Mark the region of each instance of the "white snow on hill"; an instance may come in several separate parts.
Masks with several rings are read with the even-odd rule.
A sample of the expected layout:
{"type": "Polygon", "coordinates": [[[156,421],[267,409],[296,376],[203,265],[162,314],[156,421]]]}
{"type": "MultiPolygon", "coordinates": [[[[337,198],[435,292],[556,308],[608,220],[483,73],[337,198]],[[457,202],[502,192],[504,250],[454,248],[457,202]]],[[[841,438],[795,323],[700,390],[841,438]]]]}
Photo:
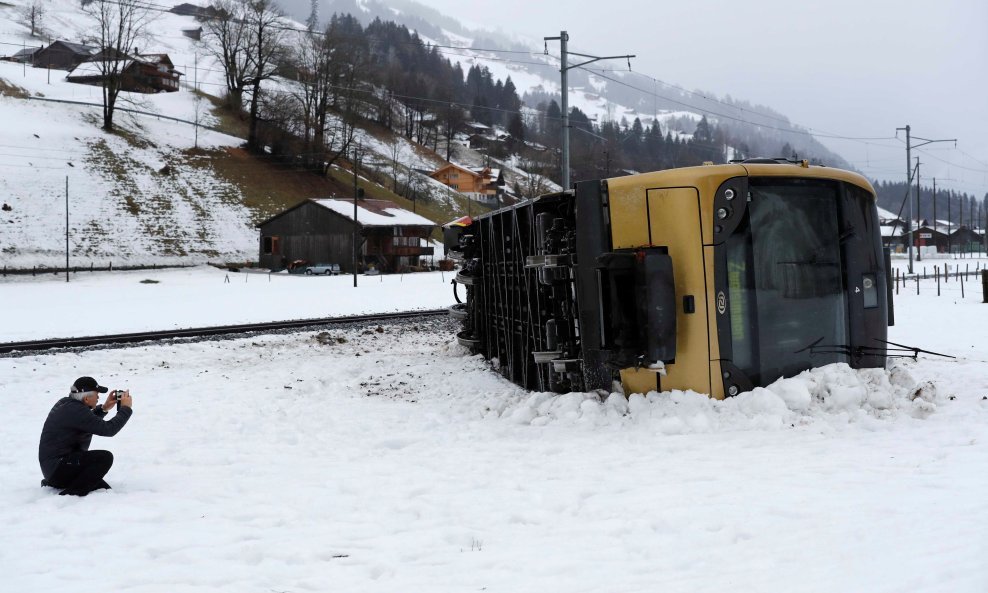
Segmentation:
{"type": "MultiPolygon", "coordinates": [[[[242,140],[184,123],[118,111],[114,119],[122,133],[107,134],[101,130],[101,88],[65,82],[66,71],[39,69],[0,60],[0,79],[17,90],[12,96],[0,96],[0,118],[4,123],[0,169],[0,190],[11,209],[0,214],[0,265],[23,268],[64,265],[67,188],[71,265],[95,266],[247,259],[255,251],[256,233],[238,187],[214,175],[208,156],[213,151],[241,144],[242,140]],[[58,103],[50,100],[88,103],[92,106],[58,103]],[[207,152],[189,152],[196,145],[207,152]]],[[[155,94],[121,93],[118,107],[196,122],[196,96],[188,90],[194,78],[214,95],[221,77],[203,56],[197,60],[195,43],[181,34],[181,29],[199,26],[189,17],[157,12],[144,52],[167,53],[184,76],[180,92],[155,94]]],[[[51,38],[78,43],[93,25],[73,0],[49,0],[43,24],[51,38]]],[[[47,40],[30,39],[18,11],[25,2],[0,6],[0,40],[5,53],[13,53],[19,44],[36,45],[47,40]]],[[[215,123],[203,105],[198,121],[205,126],[215,123]]]]}

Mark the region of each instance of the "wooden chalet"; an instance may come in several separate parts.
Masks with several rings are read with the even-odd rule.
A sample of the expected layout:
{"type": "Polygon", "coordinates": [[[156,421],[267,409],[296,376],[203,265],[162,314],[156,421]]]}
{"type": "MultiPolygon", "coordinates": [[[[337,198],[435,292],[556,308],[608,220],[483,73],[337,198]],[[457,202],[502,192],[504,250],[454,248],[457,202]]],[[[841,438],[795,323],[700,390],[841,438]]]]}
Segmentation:
{"type": "Polygon", "coordinates": [[[177,71],[167,54],[138,54],[134,57],[128,56],[106,59],[101,55],[90,61],[80,64],[67,75],[66,80],[75,83],[102,86],[106,71],[117,68],[121,75],[121,89],[125,91],[144,93],[174,92],[179,90],[179,79],[182,73],[177,71]]]}
{"type": "Polygon", "coordinates": [[[357,264],[358,273],[372,267],[384,273],[401,272],[420,265],[420,257],[433,255],[433,247],[423,245],[436,227],[434,222],[385,200],[369,199],[357,200],[356,220],[354,220],[354,199],[308,199],[258,224],[260,233],[259,254],[259,266],[280,271],[293,261],[302,260],[312,263],[337,263],[345,273],[353,273],[353,239],[355,229],[358,243],[357,264]]]}
{"type": "Polygon", "coordinates": [[[504,179],[501,170],[488,167],[473,169],[466,168],[452,163],[449,163],[428,175],[433,178],[459,192],[479,200],[495,200],[504,185],[504,179]]]}
{"type": "Polygon", "coordinates": [[[80,64],[88,60],[98,52],[98,48],[86,45],[57,40],[33,53],[31,57],[31,63],[33,67],[66,70],[72,70],[80,64]]]}

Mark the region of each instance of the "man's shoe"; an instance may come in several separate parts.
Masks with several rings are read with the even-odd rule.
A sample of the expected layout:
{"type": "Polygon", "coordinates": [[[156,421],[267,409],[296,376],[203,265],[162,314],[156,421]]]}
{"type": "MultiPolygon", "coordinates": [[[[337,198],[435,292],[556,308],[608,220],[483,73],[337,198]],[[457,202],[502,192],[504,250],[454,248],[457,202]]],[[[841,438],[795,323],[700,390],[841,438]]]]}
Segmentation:
{"type": "Polygon", "coordinates": [[[41,487],[55,487],[45,479],[42,479],[41,482],[41,487]]]}

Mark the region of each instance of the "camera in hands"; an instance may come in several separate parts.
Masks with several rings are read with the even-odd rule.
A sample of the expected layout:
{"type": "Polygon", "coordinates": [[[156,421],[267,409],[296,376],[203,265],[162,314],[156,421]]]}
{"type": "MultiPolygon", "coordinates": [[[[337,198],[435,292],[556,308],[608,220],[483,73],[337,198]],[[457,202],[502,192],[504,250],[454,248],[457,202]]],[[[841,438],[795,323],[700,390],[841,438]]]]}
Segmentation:
{"type": "Polygon", "coordinates": [[[121,405],[121,398],[126,394],[125,390],[113,390],[110,395],[115,398],[116,404],[116,409],[119,410],[121,405]]]}

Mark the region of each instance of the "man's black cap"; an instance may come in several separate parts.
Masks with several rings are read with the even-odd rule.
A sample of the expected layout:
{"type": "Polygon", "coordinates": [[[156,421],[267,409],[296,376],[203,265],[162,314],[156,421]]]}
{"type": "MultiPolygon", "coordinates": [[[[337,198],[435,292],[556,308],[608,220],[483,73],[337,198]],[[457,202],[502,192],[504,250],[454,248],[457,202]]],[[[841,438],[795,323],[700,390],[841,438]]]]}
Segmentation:
{"type": "Polygon", "coordinates": [[[100,386],[94,378],[86,376],[84,376],[77,379],[72,386],[72,393],[80,393],[93,392],[106,393],[109,389],[106,387],[100,386]]]}

